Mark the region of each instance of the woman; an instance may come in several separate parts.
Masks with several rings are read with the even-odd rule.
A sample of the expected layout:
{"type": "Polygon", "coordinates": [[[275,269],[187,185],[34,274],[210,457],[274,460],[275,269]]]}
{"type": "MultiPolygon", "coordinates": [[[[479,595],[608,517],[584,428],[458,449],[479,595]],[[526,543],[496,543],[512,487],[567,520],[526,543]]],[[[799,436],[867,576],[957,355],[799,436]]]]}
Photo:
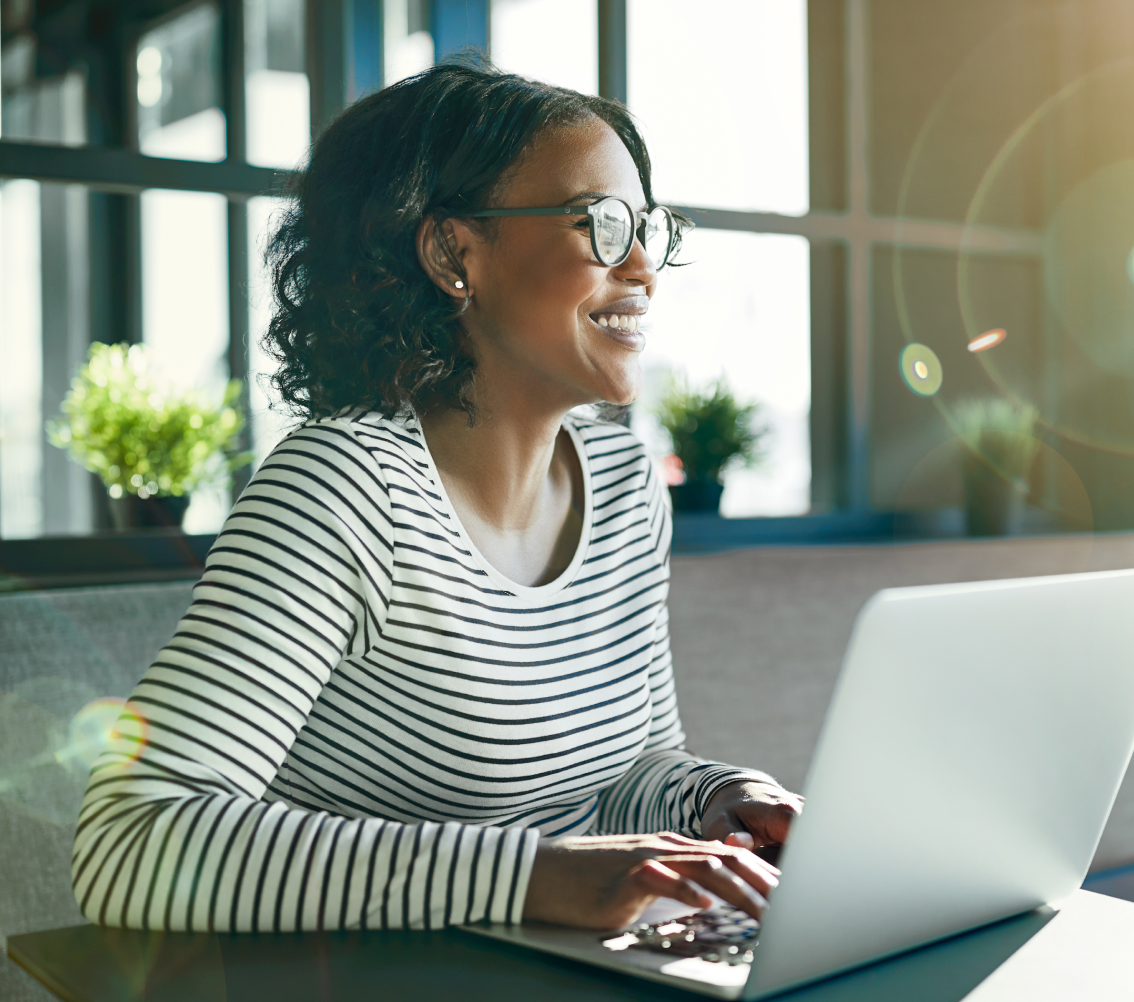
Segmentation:
{"type": "Polygon", "coordinates": [[[448,65],[382,91],[353,105],[316,144],[293,209],[272,242],[278,306],[267,340],[280,362],[277,388],[309,420],[276,448],[241,497],[215,544],[187,615],[134,693],[117,741],[95,766],[78,824],[73,881],[84,914],[103,924],[165,929],[276,930],[537,920],[606,928],[632,922],[657,895],[704,907],[706,889],[758,916],[777,872],[750,849],[782,841],[800,802],[765,774],[706,761],[683,750],[667,637],[669,517],[643,447],[621,426],[571,415],[582,404],[629,405],[641,389],[642,318],[679,234],[652,199],[648,153],[621,105],[481,69],[448,65]]]}

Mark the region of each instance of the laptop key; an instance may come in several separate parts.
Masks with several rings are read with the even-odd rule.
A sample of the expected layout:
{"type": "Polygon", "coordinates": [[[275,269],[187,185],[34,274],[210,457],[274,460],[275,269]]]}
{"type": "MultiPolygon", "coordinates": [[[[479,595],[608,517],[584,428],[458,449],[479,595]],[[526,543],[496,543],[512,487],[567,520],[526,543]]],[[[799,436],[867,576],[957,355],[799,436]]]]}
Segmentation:
{"type": "Polygon", "coordinates": [[[740,910],[724,907],[709,910],[682,918],[652,925],[643,923],[616,937],[600,937],[603,945],[612,950],[641,949],[684,957],[699,957],[707,961],[733,965],[753,962],[753,950],[759,934],[759,922],[740,910]]]}

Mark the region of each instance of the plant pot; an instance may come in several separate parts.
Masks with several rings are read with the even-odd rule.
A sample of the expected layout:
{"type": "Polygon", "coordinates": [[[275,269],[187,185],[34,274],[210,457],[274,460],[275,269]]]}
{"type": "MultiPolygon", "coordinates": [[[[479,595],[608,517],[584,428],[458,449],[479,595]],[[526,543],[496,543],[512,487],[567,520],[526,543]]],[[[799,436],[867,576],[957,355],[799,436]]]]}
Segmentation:
{"type": "Polygon", "coordinates": [[[719,482],[710,480],[688,480],[684,483],[669,486],[674,511],[691,512],[714,512],[718,511],[724,487],[719,482]]]}
{"type": "Polygon", "coordinates": [[[122,531],[139,528],[159,528],[180,527],[190,502],[189,496],[154,496],[143,499],[133,494],[126,494],[122,498],[108,498],[111,517],[115,530],[122,531]]]}
{"type": "Polygon", "coordinates": [[[963,473],[966,523],[968,535],[979,537],[1003,536],[1009,533],[1020,503],[1020,490],[1015,482],[1006,478],[976,457],[966,457],[962,467],[963,473]]]}

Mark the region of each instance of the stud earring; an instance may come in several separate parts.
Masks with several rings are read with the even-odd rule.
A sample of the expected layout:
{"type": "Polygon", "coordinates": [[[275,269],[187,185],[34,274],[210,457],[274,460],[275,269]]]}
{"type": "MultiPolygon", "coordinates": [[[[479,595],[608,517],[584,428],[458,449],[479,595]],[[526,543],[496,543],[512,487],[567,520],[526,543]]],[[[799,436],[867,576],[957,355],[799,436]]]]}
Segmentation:
{"type": "Polygon", "coordinates": [[[464,289],[464,282],[460,280],[456,280],[454,283],[454,287],[458,289],[464,289]]]}

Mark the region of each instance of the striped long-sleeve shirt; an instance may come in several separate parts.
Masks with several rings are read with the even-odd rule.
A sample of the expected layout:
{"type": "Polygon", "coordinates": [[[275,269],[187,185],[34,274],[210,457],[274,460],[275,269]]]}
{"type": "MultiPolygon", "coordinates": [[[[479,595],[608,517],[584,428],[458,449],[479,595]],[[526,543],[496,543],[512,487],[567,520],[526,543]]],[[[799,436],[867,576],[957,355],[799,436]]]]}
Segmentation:
{"type": "Polygon", "coordinates": [[[586,503],[581,540],[571,565],[551,584],[526,588],[504,578],[482,557],[458,522],[416,421],[354,413],[303,425],[276,448],[239,499],[212,549],[189,610],[134,692],[113,744],[95,764],[80,814],[73,863],[74,888],[83,913],[100,924],[175,930],[280,930],[441,925],[485,920],[519,921],[539,835],[679,830],[696,835],[707,799],[726,782],[765,775],[710,762],[684,752],[666,631],[670,518],[642,444],[621,427],[569,418],[564,423],[582,462],[586,503]]]}

